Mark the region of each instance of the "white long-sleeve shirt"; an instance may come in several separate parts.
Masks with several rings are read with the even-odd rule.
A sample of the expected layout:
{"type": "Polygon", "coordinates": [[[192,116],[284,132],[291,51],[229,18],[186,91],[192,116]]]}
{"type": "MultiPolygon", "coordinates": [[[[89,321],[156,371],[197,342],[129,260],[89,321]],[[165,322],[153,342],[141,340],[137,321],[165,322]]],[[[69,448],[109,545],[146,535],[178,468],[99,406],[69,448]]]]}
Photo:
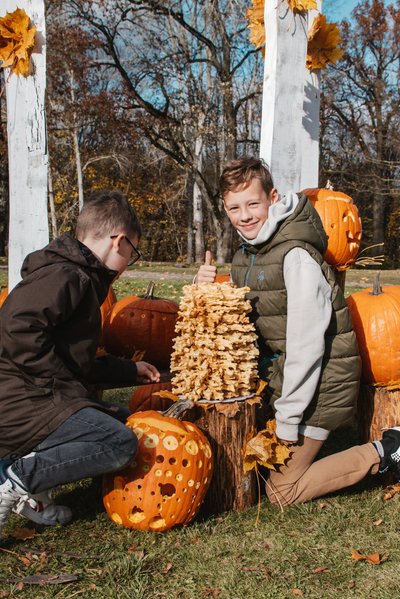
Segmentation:
{"type": "Polygon", "coordinates": [[[325,349],[325,333],[330,321],[332,312],[331,295],[331,288],[326,280],[318,263],[303,248],[295,248],[286,255],[284,262],[284,278],[287,291],[287,303],[286,355],[283,373],[282,397],[275,401],[277,428],[277,436],[282,439],[296,441],[299,433],[314,439],[324,440],[329,436],[329,431],[317,427],[299,426],[304,412],[314,396],[321,372],[322,361],[325,349]]]}

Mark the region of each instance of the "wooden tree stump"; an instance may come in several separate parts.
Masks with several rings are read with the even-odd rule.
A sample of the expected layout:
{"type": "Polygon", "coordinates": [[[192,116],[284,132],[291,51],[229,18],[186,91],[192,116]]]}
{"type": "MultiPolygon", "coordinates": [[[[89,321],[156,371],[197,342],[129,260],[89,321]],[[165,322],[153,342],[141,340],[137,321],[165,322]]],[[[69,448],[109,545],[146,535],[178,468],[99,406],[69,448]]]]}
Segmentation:
{"type": "Polygon", "coordinates": [[[376,387],[369,385],[361,384],[358,402],[358,423],[360,442],[364,443],[380,439],[384,430],[391,427],[400,425],[400,389],[389,389],[385,387],[376,387]]]}
{"type": "Polygon", "coordinates": [[[257,433],[257,412],[261,406],[244,401],[238,402],[239,410],[233,417],[217,411],[215,408],[206,409],[198,404],[185,414],[184,419],[192,422],[202,430],[211,443],[214,456],[214,470],[212,480],[204,502],[204,510],[208,513],[218,513],[229,510],[240,511],[257,503],[259,496],[256,477],[253,471],[244,474],[243,467],[243,452],[247,441],[257,433]]]}

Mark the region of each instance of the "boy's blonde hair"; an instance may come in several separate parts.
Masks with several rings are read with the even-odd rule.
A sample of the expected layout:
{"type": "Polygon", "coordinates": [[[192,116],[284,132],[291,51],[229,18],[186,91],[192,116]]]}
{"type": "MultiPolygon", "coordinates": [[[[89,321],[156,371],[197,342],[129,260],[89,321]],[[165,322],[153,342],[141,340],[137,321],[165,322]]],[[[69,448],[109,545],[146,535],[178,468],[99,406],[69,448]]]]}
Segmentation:
{"type": "Polygon", "coordinates": [[[235,192],[241,187],[248,187],[254,178],[259,179],[265,192],[269,194],[274,187],[271,173],[266,163],[261,158],[243,157],[225,164],[219,182],[220,192],[223,200],[227,193],[231,191],[235,192]]]}
{"type": "Polygon", "coordinates": [[[75,234],[76,238],[82,241],[87,235],[91,235],[96,239],[100,239],[110,235],[123,233],[130,238],[141,238],[141,226],[134,210],[123,193],[118,190],[104,190],[96,192],[85,202],[77,220],[75,234]]]}

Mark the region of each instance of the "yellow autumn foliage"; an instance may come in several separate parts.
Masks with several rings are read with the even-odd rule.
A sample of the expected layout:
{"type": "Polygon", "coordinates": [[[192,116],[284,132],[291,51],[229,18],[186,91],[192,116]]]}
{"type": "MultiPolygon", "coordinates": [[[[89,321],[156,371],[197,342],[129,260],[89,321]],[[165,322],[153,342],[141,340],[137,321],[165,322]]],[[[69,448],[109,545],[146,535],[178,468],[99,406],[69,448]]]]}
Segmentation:
{"type": "Polygon", "coordinates": [[[342,41],[338,26],[334,23],[327,23],[325,15],[319,14],[315,18],[308,35],[308,44],[306,65],[309,70],[315,70],[323,68],[328,64],[334,64],[343,56],[344,52],[339,46],[342,41]]]}
{"type": "Polygon", "coordinates": [[[0,55],[1,67],[10,67],[14,73],[27,77],[30,72],[30,58],[35,42],[36,27],[30,24],[30,18],[23,9],[17,8],[14,12],[5,14],[7,15],[0,18],[0,55]]]}
{"type": "Polygon", "coordinates": [[[284,445],[280,443],[276,436],[276,424],[275,420],[269,420],[265,429],[261,431],[254,437],[247,442],[244,453],[244,471],[247,472],[253,469],[257,469],[257,466],[260,465],[272,470],[276,470],[276,466],[283,465],[291,455],[292,451],[289,446],[284,445]]]}
{"type": "MultiPolygon", "coordinates": [[[[339,46],[342,40],[340,34],[338,26],[334,23],[327,23],[324,15],[318,14],[315,18],[308,34],[308,43],[306,61],[306,65],[309,70],[315,70],[323,68],[328,64],[334,64],[342,57],[344,52],[339,46]]],[[[253,6],[249,8],[246,14],[249,23],[250,37],[251,43],[257,48],[262,47],[265,42],[264,0],[253,0],[253,6]]],[[[315,0],[288,0],[289,8],[298,13],[318,8],[315,0]]],[[[265,55],[265,48],[263,47],[262,52],[263,58],[265,55]]]]}
{"type": "Polygon", "coordinates": [[[289,8],[294,12],[304,12],[308,10],[316,10],[317,8],[317,4],[316,0],[287,0],[288,2],[289,8]]]}

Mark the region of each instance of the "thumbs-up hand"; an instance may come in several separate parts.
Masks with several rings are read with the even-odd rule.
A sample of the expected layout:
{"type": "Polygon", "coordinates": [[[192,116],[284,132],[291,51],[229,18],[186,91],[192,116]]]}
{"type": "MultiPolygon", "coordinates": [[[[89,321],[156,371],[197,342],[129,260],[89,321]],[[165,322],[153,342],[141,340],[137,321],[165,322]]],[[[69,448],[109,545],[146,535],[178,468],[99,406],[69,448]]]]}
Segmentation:
{"type": "Polygon", "coordinates": [[[212,260],[212,254],[210,251],[206,251],[205,258],[205,263],[200,267],[198,272],[195,278],[195,283],[214,283],[217,271],[216,266],[211,264],[212,260]]]}

